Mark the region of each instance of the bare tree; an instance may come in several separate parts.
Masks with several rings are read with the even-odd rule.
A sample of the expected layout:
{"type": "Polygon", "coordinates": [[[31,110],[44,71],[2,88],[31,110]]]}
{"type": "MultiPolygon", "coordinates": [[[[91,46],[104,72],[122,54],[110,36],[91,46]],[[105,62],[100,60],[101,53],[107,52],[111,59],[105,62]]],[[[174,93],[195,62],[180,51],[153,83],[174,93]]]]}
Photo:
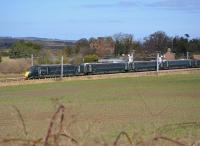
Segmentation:
{"type": "Polygon", "coordinates": [[[165,34],[167,33],[160,31],[158,31],[152,34],[147,37],[144,38],[144,49],[147,50],[147,51],[152,53],[153,52],[160,51],[164,53],[166,50],[167,52],[167,48],[170,47],[171,47],[171,42],[170,44],[171,40],[170,37],[165,34]]]}

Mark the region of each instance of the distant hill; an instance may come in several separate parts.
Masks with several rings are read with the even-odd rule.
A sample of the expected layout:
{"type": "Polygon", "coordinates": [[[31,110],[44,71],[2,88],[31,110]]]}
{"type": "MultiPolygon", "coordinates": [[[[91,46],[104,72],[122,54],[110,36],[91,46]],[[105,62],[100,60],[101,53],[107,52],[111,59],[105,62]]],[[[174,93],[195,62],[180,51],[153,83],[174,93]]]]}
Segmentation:
{"type": "Polygon", "coordinates": [[[76,41],[74,40],[67,40],[51,39],[45,38],[29,37],[0,37],[0,49],[7,49],[11,47],[16,41],[23,40],[28,41],[39,44],[42,48],[55,49],[62,49],[67,46],[74,46],[76,41]]]}

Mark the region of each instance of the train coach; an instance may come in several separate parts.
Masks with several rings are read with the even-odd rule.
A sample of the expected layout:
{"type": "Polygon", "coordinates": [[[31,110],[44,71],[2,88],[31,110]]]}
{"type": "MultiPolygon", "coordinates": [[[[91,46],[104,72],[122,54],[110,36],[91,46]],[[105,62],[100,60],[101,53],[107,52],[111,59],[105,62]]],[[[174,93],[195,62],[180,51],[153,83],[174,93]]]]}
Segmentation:
{"type": "Polygon", "coordinates": [[[144,71],[153,71],[157,69],[157,65],[158,65],[160,70],[172,69],[193,68],[199,68],[200,66],[200,60],[196,59],[189,59],[187,60],[181,60],[163,61],[158,63],[157,61],[139,61],[127,62],[107,63],[84,63],[75,65],[71,64],[65,64],[62,66],[59,64],[47,65],[49,64],[43,65],[35,65],[30,68],[28,72],[26,72],[25,77],[27,79],[50,78],[48,77],[60,77],[61,75],[66,76],[72,76],[83,75],[96,74],[117,73],[129,72],[144,71]]]}
{"type": "MultiPolygon", "coordinates": [[[[61,67],[63,66],[59,65],[55,64],[51,65],[46,64],[44,65],[35,65],[31,67],[30,66],[29,72],[28,70],[25,74],[25,78],[30,79],[46,78],[53,77],[59,77],[61,74],[61,67]]],[[[69,76],[76,75],[78,73],[78,69],[77,65],[65,64],[64,63],[63,68],[63,76],[69,76]]]]}

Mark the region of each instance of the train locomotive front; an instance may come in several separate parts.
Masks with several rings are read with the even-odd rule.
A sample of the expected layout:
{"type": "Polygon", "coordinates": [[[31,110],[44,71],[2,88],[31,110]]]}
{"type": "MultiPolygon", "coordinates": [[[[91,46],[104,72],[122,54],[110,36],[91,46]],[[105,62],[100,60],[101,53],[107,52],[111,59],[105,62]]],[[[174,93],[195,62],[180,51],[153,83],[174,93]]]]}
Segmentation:
{"type": "Polygon", "coordinates": [[[32,79],[38,76],[37,68],[39,68],[37,66],[34,66],[30,67],[28,71],[26,71],[24,76],[26,80],[27,79],[32,79]]]}

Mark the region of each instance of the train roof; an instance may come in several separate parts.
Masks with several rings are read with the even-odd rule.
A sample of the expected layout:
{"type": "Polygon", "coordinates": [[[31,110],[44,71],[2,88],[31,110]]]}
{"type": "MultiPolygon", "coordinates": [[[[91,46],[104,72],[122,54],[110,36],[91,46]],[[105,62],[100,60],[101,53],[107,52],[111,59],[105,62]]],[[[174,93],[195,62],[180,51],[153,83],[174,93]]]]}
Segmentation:
{"type": "Polygon", "coordinates": [[[127,62],[127,60],[116,58],[112,58],[108,59],[99,59],[98,62],[101,63],[123,63],[127,62]]]}
{"type": "MultiPolygon", "coordinates": [[[[40,66],[44,67],[49,66],[60,66],[62,64],[42,64],[40,65],[33,65],[36,66],[40,66]]],[[[65,65],[69,65],[76,66],[73,64],[63,64],[65,67],[65,65]]]]}

